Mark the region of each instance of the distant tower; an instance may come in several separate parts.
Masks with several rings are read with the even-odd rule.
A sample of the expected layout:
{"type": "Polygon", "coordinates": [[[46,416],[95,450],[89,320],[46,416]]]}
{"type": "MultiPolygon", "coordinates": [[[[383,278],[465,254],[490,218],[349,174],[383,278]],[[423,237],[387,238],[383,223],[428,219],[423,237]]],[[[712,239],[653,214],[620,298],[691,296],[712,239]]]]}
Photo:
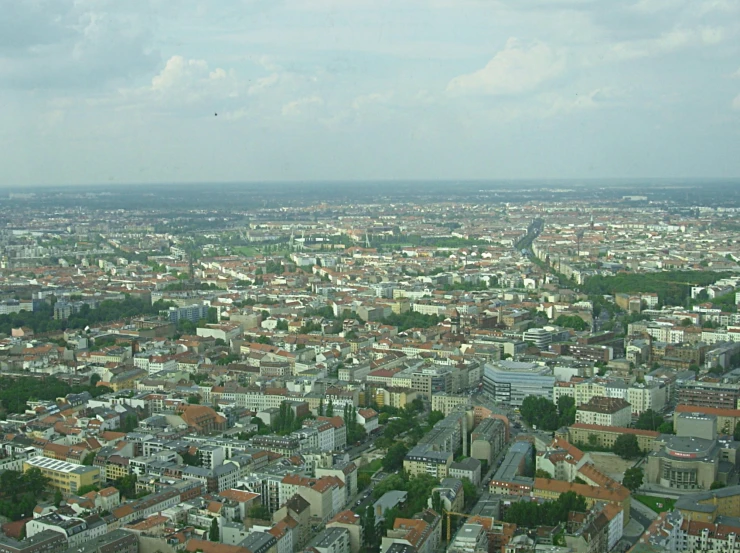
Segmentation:
{"type": "Polygon", "coordinates": [[[590,227],[592,231],[594,228],[594,219],[593,214],[591,214],[590,221],[590,227]]]}
{"type": "Polygon", "coordinates": [[[295,244],[294,243],[294,233],[292,229],[291,230],[290,240],[289,242],[290,250],[293,251],[294,251],[295,244]]]}
{"type": "Polygon", "coordinates": [[[577,246],[577,255],[580,256],[581,242],[583,238],[584,234],[584,229],[580,229],[576,232],[577,246]]]}
{"type": "Polygon", "coordinates": [[[459,311],[455,308],[454,308],[451,315],[451,332],[454,334],[459,334],[461,327],[461,317],[459,311]]]}
{"type": "Polygon", "coordinates": [[[369,249],[371,246],[371,245],[368,233],[366,229],[365,236],[365,247],[369,249]]]}

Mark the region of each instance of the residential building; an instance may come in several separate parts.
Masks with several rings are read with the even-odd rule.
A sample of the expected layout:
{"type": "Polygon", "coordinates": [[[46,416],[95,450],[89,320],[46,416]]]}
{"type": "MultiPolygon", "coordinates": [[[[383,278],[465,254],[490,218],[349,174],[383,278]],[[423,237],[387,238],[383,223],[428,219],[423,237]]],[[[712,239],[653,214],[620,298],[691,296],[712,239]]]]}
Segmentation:
{"type": "Polygon", "coordinates": [[[51,530],[45,530],[35,535],[20,541],[0,534],[0,553],[61,553],[67,549],[67,543],[66,536],[58,532],[51,530]]]}
{"type": "Polygon", "coordinates": [[[421,474],[428,474],[440,479],[446,477],[449,473],[449,468],[453,460],[453,451],[443,451],[437,450],[432,444],[419,444],[410,450],[405,457],[403,463],[404,470],[408,472],[411,477],[421,474]]]}
{"type": "Polygon", "coordinates": [[[584,403],[577,407],[576,418],[576,423],[590,424],[604,426],[615,426],[626,427],[630,425],[631,421],[631,405],[621,398],[615,398],[599,396],[594,396],[586,403],[584,403]]]}
{"type": "Polygon", "coordinates": [[[506,424],[501,419],[495,418],[484,418],[474,429],[471,435],[471,439],[470,456],[484,462],[489,466],[498,454],[503,448],[507,440],[506,424]]]}
{"type": "Polygon", "coordinates": [[[453,462],[450,466],[448,471],[449,477],[460,479],[467,478],[476,487],[480,485],[481,479],[481,463],[477,458],[469,457],[457,462],[453,462]]]}
{"type": "Polygon", "coordinates": [[[603,426],[578,423],[567,428],[567,436],[565,436],[569,442],[576,445],[581,444],[593,444],[603,448],[611,449],[618,437],[624,434],[631,434],[636,436],[640,449],[644,451],[652,451],[656,440],[660,436],[660,432],[632,428],[603,426]]]}
{"type": "Polygon", "coordinates": [[[90,486],[100,486],[101,480],[99,467],[80,465],[74,464],[64,461],[39,456],[27,459],[23,461],[23,471],[25,472],[33,468],[38,468],[44,476],[48,478],[50,487],[57,489],[66,494],[76,494],[80,488],[90,486]]]}
{"type": "Polygon", "coordinates": [[[334,516],[326,525],[327,529],[332,528],[340,528],[346,530],[349,534],[349,549],[350,553],[359,553],[364,543],[364,537],[361,516],[349,510],[345,510],[334,516]]]}

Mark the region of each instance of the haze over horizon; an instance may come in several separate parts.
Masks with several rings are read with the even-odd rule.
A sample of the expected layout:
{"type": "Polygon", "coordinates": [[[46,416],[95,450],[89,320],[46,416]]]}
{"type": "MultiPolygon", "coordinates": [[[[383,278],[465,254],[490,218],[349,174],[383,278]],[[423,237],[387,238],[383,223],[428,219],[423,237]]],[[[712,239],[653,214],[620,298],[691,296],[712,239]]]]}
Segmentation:
{"type": "Polygon", "coordinates": [[[197,182],[559,179],[740,177],[740,0],[601,2],[594,0],[537,0],[525,4],[511,0],[407,0],[401,4],[387,0],[225,0],[221,2],[145,0],[125,2],[81,0],[4,1],[0,26],[0,186],[197,182]]]}

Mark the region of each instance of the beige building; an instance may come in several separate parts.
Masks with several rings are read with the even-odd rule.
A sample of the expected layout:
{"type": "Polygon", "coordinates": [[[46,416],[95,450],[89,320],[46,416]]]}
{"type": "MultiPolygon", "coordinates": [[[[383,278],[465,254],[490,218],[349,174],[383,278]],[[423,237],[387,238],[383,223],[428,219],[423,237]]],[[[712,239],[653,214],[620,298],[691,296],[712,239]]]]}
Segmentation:
{"type": "Polygon", "coordinates": [[[44,457],[33,457],[23,461],[23,471],[25,472],[33,468],[39,469],[43,475],[49,479],[49,486],[59,490],[63,493],[68,494],[77,494],[78,490],[85,486],[100,486],[101,482],[100,473],[100,469],[97,467],[73,464],[68,462],[44,457]]]}
{"type": "Polygon", "coordinates": [[[403,461],[403,469],[412,477],[424,474],[428,474],[439,479],[447,477],[449,468],[453,461],[453,453],[445,451],[437,451],[429,444],[422,444],[416,446],[409,451],[403,461]]]}
{"type": "Polygon", "coordinates": [[[580,423],[604,426],[629,427],[631,420],[631,406],[624,399],[599,396],[594,396],[588,402],[581,405],[577,408],[576,417],[576,422],[580,423]]]}
{"type": "Polygon", "coordinates": [[[350,543],[350,553],[359,553],[363,544],[363,531],[361,518],[351,510],[346,510],[337,514],[326,526],[328,528],[334,528],[334,527],[346,529],[349,533],[350,543]]]}
{"type": "Polygon", "coordinates": [[[419,392],[406,388],[385,387],[376,389],[376,394],[375,396],[376,402],[380,407],[387,406],[402,408],[409,404],[417,397],[419,397],[419,392]]]}
{"type": "Polygon", "coordinates": [[[637,438],[638,444],[641,450],[646,451],[652,451],[655,447],[655,442],[660,433],[656,431],[641,430],[632,428],[603,426],[579,423],[576,423],[568,428],[567,435],[563,436],[569,442],[577,446],[579,444],[591,444],[605,448],[611,448],[618,437],[626,433],[634,434],[637,438]]]}
{"type": "Polygon", "coordinates": [[[438,411],[442,412],[445,416],[449,415],[459,405],[467,406],[470,402],[470,397],[465,395],[435,394],[432,397],[432,410],[438,411]]]}

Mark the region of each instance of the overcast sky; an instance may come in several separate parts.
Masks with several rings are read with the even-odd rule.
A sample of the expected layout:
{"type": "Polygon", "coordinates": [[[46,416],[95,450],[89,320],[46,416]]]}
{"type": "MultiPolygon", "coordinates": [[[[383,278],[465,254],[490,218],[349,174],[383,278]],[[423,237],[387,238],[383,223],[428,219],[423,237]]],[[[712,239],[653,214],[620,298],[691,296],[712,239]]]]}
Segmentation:
{"type": "Polygon", "coordinates": [[[0,185],[71,184],[198,181],[660,177],[740,177],[740,0],[201,0],[0,0],[0,185]]]}

